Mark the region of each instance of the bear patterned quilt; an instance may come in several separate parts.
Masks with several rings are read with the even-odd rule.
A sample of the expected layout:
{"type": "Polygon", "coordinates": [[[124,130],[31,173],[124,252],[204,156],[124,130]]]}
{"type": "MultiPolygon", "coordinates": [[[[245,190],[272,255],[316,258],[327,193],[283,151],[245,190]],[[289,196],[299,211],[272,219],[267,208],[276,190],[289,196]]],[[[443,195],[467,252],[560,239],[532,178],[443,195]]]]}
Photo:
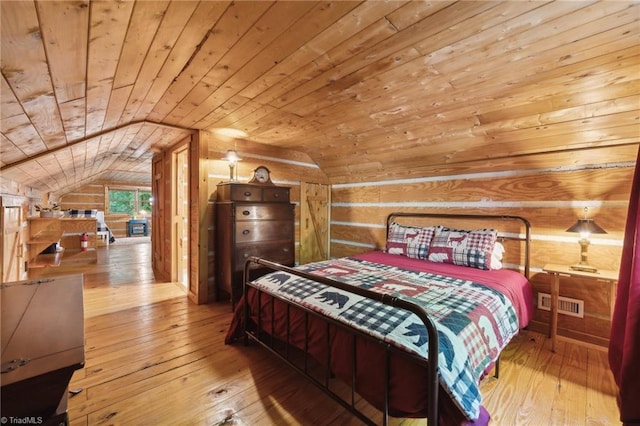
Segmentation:
{"type": "MultiPolygon", "coordinates": [[[[449,277],[431,273],[408,270],[355,258],[343,258],[303,265],[297,269],[382,293],[388,293],[411,301],[424,307],[436,324],[439,337],[439,365],[441,385],[469,420],[476,420],[480,414],[481,402],[479,383],[486,369],[494,363],[503,349],[519,330],[518,317],[513,305],[507,297],[488,286],[469,280],[449,277]]],[[[426,357],[428,348],[426,329],[420,320],[412,313],[281,271],[263,276],[255,281],[257,287],[294,301],[414,353],[426,357]]]]}

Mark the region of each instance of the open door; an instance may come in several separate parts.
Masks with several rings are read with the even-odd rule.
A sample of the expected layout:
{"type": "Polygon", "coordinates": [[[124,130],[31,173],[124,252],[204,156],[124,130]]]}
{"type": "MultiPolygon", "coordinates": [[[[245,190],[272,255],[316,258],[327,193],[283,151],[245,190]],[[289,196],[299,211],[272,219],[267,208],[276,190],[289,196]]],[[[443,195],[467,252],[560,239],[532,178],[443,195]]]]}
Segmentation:
{"type": "Polygon", "coordinates": [[[299,263],[303,264],[316,261],[325,260],[329,258],[329,229],[330,213],[329,209],[330,197],[330,189],[329,185],[301,182],[300,211],[300,238],[299,263]]]}

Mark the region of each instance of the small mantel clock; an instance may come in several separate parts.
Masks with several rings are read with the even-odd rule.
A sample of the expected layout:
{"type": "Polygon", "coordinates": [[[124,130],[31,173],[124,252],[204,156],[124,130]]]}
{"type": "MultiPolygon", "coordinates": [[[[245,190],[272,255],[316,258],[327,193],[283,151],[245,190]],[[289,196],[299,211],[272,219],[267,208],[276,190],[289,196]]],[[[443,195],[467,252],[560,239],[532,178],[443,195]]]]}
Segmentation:
{"type": "Polygon", "coordinates": [[[270,177],[270,170],[265,166],[258,166],[254,171],[253,176],[249,182],[250,183],[269,184],[273,184],[270,177]]]}

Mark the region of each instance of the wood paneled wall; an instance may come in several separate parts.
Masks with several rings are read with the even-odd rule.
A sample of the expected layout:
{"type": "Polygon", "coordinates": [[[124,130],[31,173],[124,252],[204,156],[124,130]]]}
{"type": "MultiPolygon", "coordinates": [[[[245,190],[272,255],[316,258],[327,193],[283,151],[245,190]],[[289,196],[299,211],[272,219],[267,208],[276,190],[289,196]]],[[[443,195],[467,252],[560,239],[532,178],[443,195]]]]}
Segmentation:
{"type": "MultiPolygon", "coordinates": [[[[134,188],[130,182],[98,182],[85,185],[66,194],[60,198],[60,202],[61,210],[76,209],[94,209],[105,212],[105,221],[115,238],[120,238],[127,237],[127,229],[130,216],[125,214],[107,214],[107,198],[106,193],[109,187],[118,188],[134,188]]],[[[151,233],[152,227],[150,222],[149,229],[151,233]]],[[[147,190],[152,188],[141,188],[147,190]]],[[[135,188],[140,188],[137,184],[135,188]]]]}
{"type": "MultiPolygon", "coordinates": [[[[550,293],[550,276],[541,270],[547,263],[572,264],[579,260],[578,235],[565,232],[583,213],[584,207],[589,207],[588,215],[607,231],[607,235],[594,235],[589,250],[589,262],[601,269],[617,270],[619,266],[632,177],[636,160],[625,162],[559,166],[551,169],[518,168],[468,173],[338,184],[332,186],[331,257],[338,257],[383,247],[385,242],[385,221],[388,214],[394,211],[415,211],[519,215],[528,219],[532,226],[531,281],[536,292],[550,293]]],[[[583,319],[559,315],[559,333],[595,344],[605,345],[609,335],[610,321],[609,289],[600,284],[572,279],[562,280],[561,296],[585,300],[585,315],[583,319]]],[[[532,328],[547,331],[549,318],[548,311],[537,310],[532,328]]],[[[511,267],[519,267],[520,259],[512,254],[507,246],[505,261],[511,267]]],[[[638,145],[618,148],[629,152],[624,156],[635,159],[638,145]]]]}
{"type": "Polygon", "coordinates": [[[247,182],[251,179],[254,169],[261,164],[267,166],[271,172],[272,181],[277,185],[290,187],[291,200],[295,205],[295,220],[296,260],[299,260],[300,182],[306,182],[328,184],[328,178],[306,154],[296,151],[281,149],[245,140],[236,140],[225,137],[212,132],[200,132],[200,136],[205,142],[208,148],[206,165],[209,200],[207,212],[208,216],[210,247],[207,258],[209,286],[212,295],[216,298],[215,283],[215,251],[214,204],[216,196],[217,184],[229,180],[230,174],[228,163],[223,158],[227,150],[232,149],[236,150],[241,159],[236,166],[236,174],[238,182],[247,182]]]}

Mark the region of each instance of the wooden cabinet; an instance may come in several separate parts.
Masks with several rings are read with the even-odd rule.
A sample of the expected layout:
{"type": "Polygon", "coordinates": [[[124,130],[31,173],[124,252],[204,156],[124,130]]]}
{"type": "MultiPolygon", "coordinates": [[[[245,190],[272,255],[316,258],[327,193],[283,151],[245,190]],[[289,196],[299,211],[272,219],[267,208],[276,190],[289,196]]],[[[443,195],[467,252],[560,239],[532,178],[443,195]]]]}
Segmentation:
{"type": "Polygon", "coordinates": [[[80,273],[47,279],[5,283],[0,289],[2,336],[2,351],[1,355],[2,377],[1,390],[2,424],[42,424],[51,425],[68,424],[67,408],[67,395],[68,385],[73,373],[84,365],[83,277],[80,273]]]}
{"type": "MultiPolygon", "coordinates": [[[[254,256],[291,266],[295,263],[294,242],[294,205],[290,203],[289,188],[270,185],[247,184],[230,182],[217,185],[216,204],[216,228],[215,232],[216,244],[216,284],[218,291],[218,300],[223,295],[230,297],[233,307],[242,293],[242,282],[245,262],[249,257],[254,256]]],[[[254,268],[250,272],[250,278],[254,278],[268,271],[254,268]]]]}

